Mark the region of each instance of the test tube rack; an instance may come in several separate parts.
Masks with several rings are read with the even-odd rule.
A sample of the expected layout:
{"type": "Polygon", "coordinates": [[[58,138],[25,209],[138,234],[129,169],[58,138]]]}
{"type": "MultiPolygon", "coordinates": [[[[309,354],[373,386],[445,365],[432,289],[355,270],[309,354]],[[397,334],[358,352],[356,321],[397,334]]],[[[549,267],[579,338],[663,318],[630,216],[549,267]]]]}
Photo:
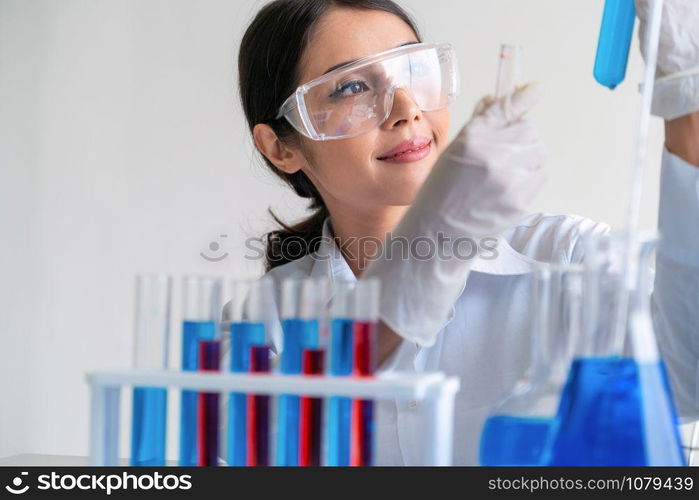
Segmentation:
{"type": "Polygon", "coordinates": [[[422,466],[447,466],[452,464],[452,442],[454,411],[454,398],[460,387],[459,377],[448,377],[440,372],[417,374],[389,373],[366,378],[263,374],[208,373],[161,370],[124,369],[118,370],[89,372],[86,377],[90,390],[89,464],[109,467],[119,463],[119,440],[121,388],[143,386],[225,393],[234,392],[275,396],[282,394],[293,394],[314,397],[344,396],[354,398],[381,400],[420,401],[426,424],[423,430],[422,466]]]}

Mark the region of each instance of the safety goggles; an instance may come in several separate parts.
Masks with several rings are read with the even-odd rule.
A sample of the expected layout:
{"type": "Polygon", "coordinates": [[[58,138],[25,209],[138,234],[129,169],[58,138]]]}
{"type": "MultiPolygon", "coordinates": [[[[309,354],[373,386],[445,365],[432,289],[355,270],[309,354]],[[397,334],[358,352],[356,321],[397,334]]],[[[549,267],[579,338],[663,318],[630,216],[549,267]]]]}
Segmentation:
{"type": "Polygon", "coordinates": [[[276,118],[285,117],[298,132],[311,139],[320,141],[353,137],[369,131],[383,124],[391,113],[395,91],[400,88],[407,90],[421,111],[431,111],[442,109],[452,102],[459,92],[458,68],[454,51],[449,43],[435,44],[417,43],[396,48],[355,61],[332,71],[301,86],[282,104],[276,118]]]}

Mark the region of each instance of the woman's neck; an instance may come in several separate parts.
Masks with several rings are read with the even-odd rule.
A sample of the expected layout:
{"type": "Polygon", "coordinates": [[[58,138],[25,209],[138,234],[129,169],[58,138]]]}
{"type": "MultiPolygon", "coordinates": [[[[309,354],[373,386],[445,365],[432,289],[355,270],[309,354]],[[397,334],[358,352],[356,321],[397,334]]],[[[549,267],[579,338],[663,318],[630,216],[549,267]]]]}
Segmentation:
{"type": "Polygon", "coordinates": [[[379,250],[381,245],[389,233],[393,231],[409,206],[386,206],[373,210],[360,212],[344,210],[338,207],[329,207],[333,232],[338,241],[342,254],[355,276],[359,277],[379,250]]]}

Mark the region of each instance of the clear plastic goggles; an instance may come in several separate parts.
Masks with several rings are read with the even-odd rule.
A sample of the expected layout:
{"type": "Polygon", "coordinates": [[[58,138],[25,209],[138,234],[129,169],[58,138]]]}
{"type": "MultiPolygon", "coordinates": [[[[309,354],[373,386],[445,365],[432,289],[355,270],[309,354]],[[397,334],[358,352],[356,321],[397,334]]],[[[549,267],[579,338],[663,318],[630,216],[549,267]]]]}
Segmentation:
{"type": "Polygon", "coordinates": [[[320,141],[353,137],[369,131],[383,124],[390,114],[396,89],[401,88],[409,92],[421,111],[434,111],[445,107],[452,102],[459,92],[459,83],[457,63],[454,51],[449,43],[435,44],[417,43],[396,48],[355,61],[332,71],[301,86],[283,103],[276,118],[285,117],[297,131],[311,139],[320,141]]]}

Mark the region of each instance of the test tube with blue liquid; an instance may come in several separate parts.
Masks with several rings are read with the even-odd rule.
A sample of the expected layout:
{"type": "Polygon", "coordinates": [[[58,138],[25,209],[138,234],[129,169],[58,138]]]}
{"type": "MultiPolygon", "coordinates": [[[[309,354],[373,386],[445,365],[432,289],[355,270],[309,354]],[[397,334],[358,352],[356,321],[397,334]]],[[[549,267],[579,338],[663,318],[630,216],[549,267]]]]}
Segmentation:
{"type": "MultiPolygon", "coordinates": [[[[283,337],[280,370],[282,374],[302,375],[304,349],[318,349],[320,345],[319,316],[324,314],[326,295],[326,281],[308,278],[306,279],[287,279],[282,284],[282,292],[281,309],[283,337]]],[[[300,448],[300,395],[284,394],[279,396],[278,413],[277,464],[283,466],[299,466],[300,448]]]]}
{"type": "MultiPolygon", "coordinates": [[[[351,282],[336,281],[333,285],[333,293],[330,316],[329,364],[327,373],[331,376],[351,376],[353,369],[353,344],[354,288],[355,284],[351,282]]],[[[328,405],[327,444],[327,466],[350,466],[350,442],[352,407],[352,399],[344,396],[334,396],[329,398],[328,405]]]]}
{"type": "MultiPolygon", "coordinates": [[[[198,371],[200,367],[200,348],[201,342],[216,342],[218,338],[218,326],[221,313],[221,302],[222,280],[216,277],[196,276],[187,276],[183,279],[182,330],[182,358],[181,367],[183,371],[198,371]]],[[[200,455],[197,437],[199,432],[197,424],[198,398],[197,391],[183,390],[181,394],[180,417],[180,437],[179,464],[183,466],[194,466],[200,464],[200,455]]],[[[211,349],[216,349],[210,344],[205,344],[208,355],[207,359],[212,359],[211,349]]]]}
{"type": "MultiPolygon", "coordinates": [[[[168,369],[168,347],[172,281],[170,276],[159,274],[144,274],[136,276],[135,297],[135,306],[134,367],[141,369],[168,369]]],[[[135,387],[133,391],[132,426],[130,463],[134,466],[164,466],[166,457],[167,389],[158,387],[135,387]]]]}
{"type": "MultiPolygon", "coordinates": [[[[354,302],[353,333],[353,375],[357,377],[372,377],[376,368],[378,332],[380,283],[375,277],[358,281],[355,288],[354,302]]],[[[374,462],[374,404],[372,400],[357,399],[352,402],[352,421],[350,466],[371,466],[374,462]]]]}
{"type": "MultiPolygon", "coordinates": [[[[256,281],[242,280],[232,280],[231,285],[232,298],[227,307],[230,320],[230,370],[234,373],[247,373],[251,371],[252,348],[265,345],[270,334],[266,331],[271,328],[270,313],[274,306],[274,289],[271,277],[264,277],[256,281]]],[[[229,394],[228,419],[227,460],[229,466],[241,466],[250,465],[249,457],[254,450],[248,449],[249,427],[254,422],[249,422],[248,415],[249,397],[244,393],[235,392],[229,394]]],[[[259,362],[254,368],[259,371],[264,368],[262,361],[263,353],[259,351],[256,358],[259,362]]]]}
{"type": "Polygon", "coordinates": [[[606,0],[604,7],[593,72],[594,80],[612,90],[624,80],[627,68],[629,54],[636,16],[634,0],[606,0]]]}

